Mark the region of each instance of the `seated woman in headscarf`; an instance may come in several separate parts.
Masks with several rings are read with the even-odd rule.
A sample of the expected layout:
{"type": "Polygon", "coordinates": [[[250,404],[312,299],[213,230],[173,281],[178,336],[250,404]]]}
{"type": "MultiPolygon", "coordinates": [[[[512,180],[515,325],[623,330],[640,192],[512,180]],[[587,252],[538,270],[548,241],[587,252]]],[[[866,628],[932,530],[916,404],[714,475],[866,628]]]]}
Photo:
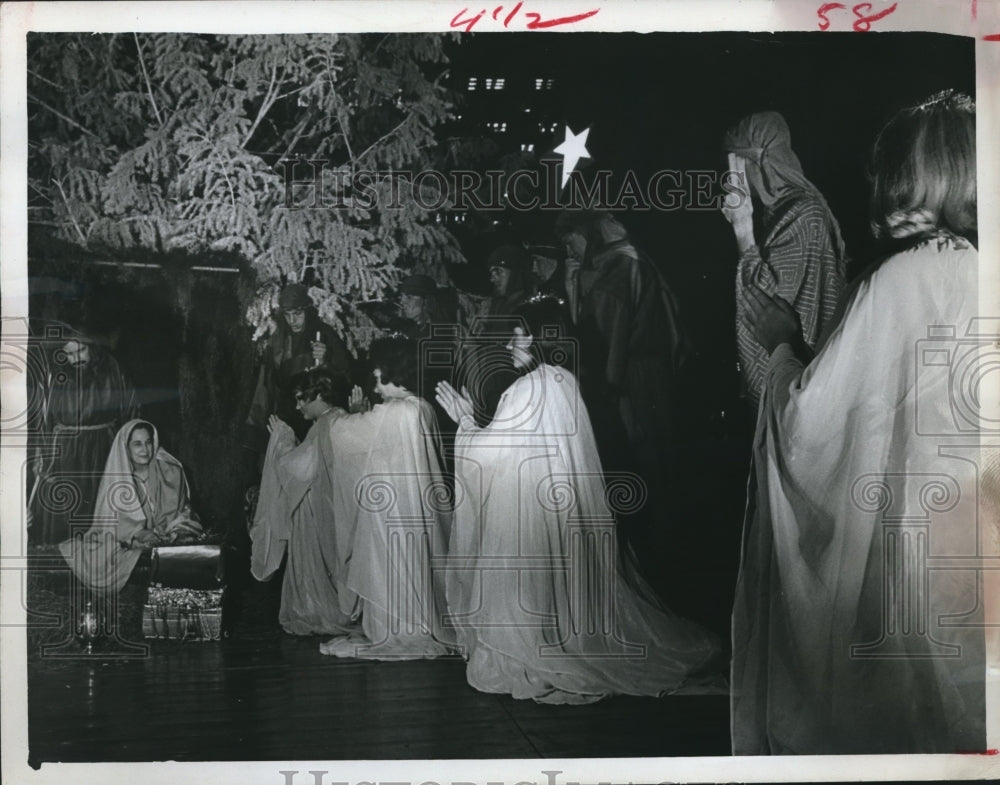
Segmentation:
{"type": "Polygon", "coordinates": [[[729,170],[745,177],[743,185],[750,193],[741,195],[735,207],[727,204],[722,211],[733,227],[739,255],[736,280],[737,342],[745,397],[756,412],[767,364],[767,354],[743,319],[751,288],[758,287],[789,302],[800,317],[805,344],[813,348],[828,329],[846,284],[846,253],[839,226],[821,193],[804,175],[800,162],[791,147],[789,127],[777,111],[748,115],[727,132],[723,145],[729,156],[729,170]]]}
{"type": "Polygon", "coordinates": [[[520,377],[504,392],[492,422],[480,429],[474,421],[472,401],[443,381],[438,387],[437,401],[459,425],[456,441],[456,504],[447,575],[448,607],[467,661],[467,680],[477,690],[555,704],[584,704],[617,694],[657,696],[710,681],[703,677],[720,664],[720,647],[710,632],[667,611],[634,569],[632,558],[616,549],[615,519],[606,498],[641,493],[638,488],[606,487],[591,425],[573,374],[559,365],[571,354],[561,313],[553,300],[528,303],[515,311],[523,326],[515,327],[507,348],[520,377]]]}
{"type": "Polygon", "coordinates": [[[875,236],[891,240],[890,253],[853,286],[839,322],[812,361],[792,306],[753,289],[747,324],[769,355],[754,445],[754,466],[733,620],[733,745],[735,754],[948,753],[985,750],[984,635],[978,554],[982,553],[977,505],[977,462],[981,460],[975,401],[970,421],[963,395],[979,396],[979,352],[975,110],[969,98],[948,92],[896,114],[878,136],[873,149],[871,215],[875,236]]]}
{"type": "Polygon", "coordinates": [[[141,420],[130,420],[118,431],[113,441],[99,486],[93,522],[87,531],[60,544],[59,549],[78,579],[90,590],[101,592],[117,592],[123,588],[143,552],[157,546],[196,538],[203,529],[190,508],[187,480],[180,462],[160,446],[157,430],[151,423],[141,420]]]}
{"type": "MultiPolygon", "coordinates": [[[[341,516],[349,516],[354,534],[339,608],[360,622],[361,632],[337,636],[319,647],[322,654],[373,659],[409,659],[440,656],[452,651],[454,635],[442,625],[446,609],[443,583],[433,571],[433,558],[444,557],[450,522],[450,493],[441,471],[440,438],[433,408],[411,390],[418,389],[418,345],[402,337],[379,339],[372,344],[369,355],[375,381],[375,391],[383,400],[371,409],[338,419],[331,431],[336,465],[333,480],[341,516]]],[[[359,402],[362,391],[355,387],[351,404],[359,402]]]]}
{"type": "Polygon", "coordinates": [[[291,426],[276,415],[271,415],[268,426],[271,434],[265,458],[258,504],[250,531],[252,543],[251,571],[256,580],[267,581],[279,569],[283,556],[287,553],[278,623],[288,633],[300,635],[345,633],[354,627],[349,613],[340,609],[352,546],[354,516],[339,509],[334,480],[339,467],[334,452],[332,433],[335,423],[346,415],[351,384],[345,375],[318,369],[302,372],[292,380],[296,404],[304,419],[313,424],[300,444],[291,426]]]}

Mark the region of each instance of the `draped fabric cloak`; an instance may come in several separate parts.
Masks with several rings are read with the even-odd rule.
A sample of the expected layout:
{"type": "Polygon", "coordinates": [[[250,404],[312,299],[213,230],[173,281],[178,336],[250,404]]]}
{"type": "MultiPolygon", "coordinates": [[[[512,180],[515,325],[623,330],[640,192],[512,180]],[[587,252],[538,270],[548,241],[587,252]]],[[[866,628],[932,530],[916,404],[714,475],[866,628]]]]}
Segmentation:
{"type": "Polygon", "coordinates": [[[130,420],[115,435],[98,490],[91,528],[59,544],[59,549],[78,579],[93,591],[117,592],[125,585],[142,552],[140,545],[132,545],[132,539],[143,530],[154,531],[167,541],[199,533],[202,527],[191,512],[187,480],[180,462],[159,445],[158,434],[154,426],[142,420],[130,420]],[[139,424],[148,427],[153,435],[153,455],[145,482],[134,476],[127,446],[131,433],[139,424]]]}
{"type": "MultiPolygon", "coordinates": [[[[720,649],[710,633],[660,607],[651,590],[617,553],[614,518],[605,495],[605,485],[593,433],[573,375],[561,368],[541,364],[506,390],[491,424],[480,429],[465,417],[456,439],[456,507],[447,574],[449,609],[467,660],[467,680],[476,689],[549,703],[589,703],[613,694],[658,695],[676,690],[713,665],[720,649]]],[[[637,502],[631,487],[608,488],[621,509],[637,502]]]]}
{"type": "Polygon", "coordinates": [[[96,506],[101,473],[116,433],[124,423],[137,415],[138,408],[133,387],[123,375],[115,358],[101,347],[89,342],[91,361],[83,366],[62,368],[53,375],[47,395],[41,447],[42,467],[32,498],[30,538],[35,543],[58,543],[70,535],[73,523],[88,523],[96,506]]]}
{"type": "Polygon", "coordinates": [[[784,344],[771,355],[758,419],[748,511],[733,618],[732,715],[735,754],[950,753],[984,749],[984,644],[979,551],[981,518],[977,516],[979,438],[967,393],[977,381],[977,252],[963,240],[940,236],[890,258],[858,286],[840,322],[813,361],[804,369],[784,344]]]}
{"type": "Polygon", "coordinates": [[[344,581],[346,590],[340,593],[340,608],[345,614],[360,618],[363,636],[336,637],[321,646],[323,654],[374,659],[403,659],[445,655],[453,648],[454,632],[443,626],[446,610],[443,580],[434,568],[434,560],[445,556],[450,525],[451,511],[450,489],[441,473],[440,442],[435,414],[427,402],[414,395],[401,399],[392,399],[365,412],[341,418],[333,425],[332,436],[336,461],[334,476],[335,516],[346,515],[352,523],[340,532],[354,531],[344,581]]]}
{"type": "Polygon", "coordinates": [[[736,325],[738,352],[747,396],[755,407],[759,401],[769,356],[746,326],[744,316],[747,289],[754,286],[781,297],[794,307],[799,316],[805,341],[813,348],[831,327],[839,300],[845,290],[847,255],[837,222],[820,192],[805,176],[790,143],[790,134],[784,118],[775,111],[749,115],[727,134],[724,144],[726,150],[746,158],[760,177],[753,182],[753,194],[761,211],[754,216],[757,242],[744,252],[738,262],[736,282],[736,325]]]}
{"type": "Polygon", "coordinates": [[[604,215],[592,227],[589,236],[585,269],[580,272],[578,312],[576,318],[581,343],[589,349],[581,357],[581,381],[593,417],[609,421],[609,425],[597,426],[599,440],[606,438],[602,431],[623,429],[629,450],[644,454],[648,463],[660,449],[654,442],[670,438],[671,397],[679,370],[687,358],[690,348],[679,318],[677,300],[655,264],[632,244],[624,226],[615,218],[604,215]]]}
{"type": "Polygon", "coordinates": [[[334,454],[332,433],[335,423],[347,413],[335,408],[317,418],[301,444],[296,445],[296,437],[290,426],[282,422],[273,428],[266,453],[257,508],[251,530],[251,573],[259,580],[269,580],[280,566],[283,555],[288,554],[283,580],[279,622],[287,632],[298,635],[343,633],[353,629],[348,598],[354,596],[346,587],[347,565],[352,551],[355,517],[342,499],[337,499],[334,478],[338,463],[334,454]],[[348,606],[348,612],[341,610],[342,603],[348,606]]]}

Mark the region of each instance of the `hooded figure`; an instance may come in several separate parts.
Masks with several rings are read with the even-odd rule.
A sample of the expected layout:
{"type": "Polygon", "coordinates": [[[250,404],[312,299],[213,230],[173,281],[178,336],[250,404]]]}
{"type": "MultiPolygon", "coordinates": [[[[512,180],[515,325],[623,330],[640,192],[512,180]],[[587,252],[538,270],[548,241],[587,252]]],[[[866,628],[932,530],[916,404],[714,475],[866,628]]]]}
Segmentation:
{"type": "Polygon", "coordinates": [[[838,302],[846,287],[846,252],[837,222],[822,195],[804,175],[799,160],[791,148],[789,128],[783,117],[775,111],[748,115],[726,133],[723,147],[729,154],[731,171],[744,175],[752,200],[743,197],[737,207],[724,207],[724,213],[733,226],[740,255],[737,268],[736,291],[737,314],[736,327],[739,357],[746,396],[756,411],[764,380],[768,355],[745,326],[747,287],[756,286],[789,302],[800,316],[805,341],[813,350],[824,333],[830,328],[838,302]]]}
{"type": "Polygon", "coordinates": [[[100,474],[116,431],[138,412],[134,389],[122,372],[114,356],[92,338],[71,330],[55,352],[45,358],[47,368],[41,426],[33,443],[36,477],[29,505],[30,536],[33,542],[55,544],[69,536],[72,522],[89,521],[94,509],[100,474]],[[72,507],[65,503],[67,499],[72,499],[72,507]]]}
{"type": "Polygon", "coordinates": [[[131,420],[122,427],[115,436],[100,483],[92,525],[89,530],[60,544],[59,549],[77,578],[90,590],[100,592],[117,592],[123,588],[143,551],[155,545],[172,543],[184,537],[197,535],[203,530],[190,508],[188,485],[181,463],[159,445],[157,430],[152,424],[142,420],[131,420]]]}
{"type": "MultiPolygon", "coordinates": [[[[649,502],[634,521],[626,521],[623,530],[665,533],[671,513],[669,490],[675,392],[680,369],[688,353],[688,345],[679,321],[677,300],[653,262],[633,245],[624,226],[611,214],[582,210],[564,212],[556,222],[555,232],[566,248],[567,291],[580,345],[580,382],[605,466],[614,471],[633,471],[640,475],[649,490],[649,502]]],[[[652,550],[635,543],[638,550],[652,550]]]]}
{"type": "Polygon", "coordinates": [[[343,341],[331,327],[320,320],[306,285],[290,284],[283,288],[278,298],[279,312],[275,318],[276,329],[270,336],[260,365],[255,393],[244,428],[243,444],[259,453],[265,453],[268,441],[267,422],[270,415],[274,414],[290,425],[300,440],[305,437],[308,425],[297,410],[290,384],[295,375],[315,367],[324,367],[331,372],[351,375],[350,357],[343,341]]]}

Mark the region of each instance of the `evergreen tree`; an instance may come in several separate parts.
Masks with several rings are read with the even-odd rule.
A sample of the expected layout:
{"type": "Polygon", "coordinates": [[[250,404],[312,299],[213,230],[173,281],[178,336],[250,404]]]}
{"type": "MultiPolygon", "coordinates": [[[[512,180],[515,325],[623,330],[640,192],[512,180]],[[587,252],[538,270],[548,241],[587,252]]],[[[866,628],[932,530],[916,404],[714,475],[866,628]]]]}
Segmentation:
{"type": "Polygon", "coordinates": [[[402,263],[445,279],[444,264],[463,261],[458,245],[434,210],[425,209],[432,196],[416,202],[409,187],[395,188],[391,178],[372,178],[377,196],[364,205],[348,174],[356,171],[425,170],[438,161],[434,130],[450,117],[451,100],[441,82],[446,70],[443,35],[329,35],[45,34],[28,36],[29,163],[29,214],[31,223],[48,225],[57,236],[91,250],[172,252],[234,252],[248,262],[260,285],[245,315],[258,338],[267,333],[278,290],[286,282],[307,282],[322,318],[336,328],[354,349],[369,342],[372,324],[356,304],[382,297],[400,277],[402,263]],[[321,167],[324,175],[318,193],[312,172],[321,167]],[[286,174],[306,180],[286,189],[286,174]]]}

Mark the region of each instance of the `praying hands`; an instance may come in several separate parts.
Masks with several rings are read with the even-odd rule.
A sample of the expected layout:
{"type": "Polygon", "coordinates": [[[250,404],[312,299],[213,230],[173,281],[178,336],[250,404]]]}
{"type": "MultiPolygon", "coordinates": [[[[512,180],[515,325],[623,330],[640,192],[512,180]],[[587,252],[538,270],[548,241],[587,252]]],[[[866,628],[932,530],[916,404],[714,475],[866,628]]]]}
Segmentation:
{"type": "Polygon", "coordinates": [[[468,390],[464,386],[460,394],[449,382],[442,381],[437,384],[435,399],[446,413],[455,423],[460,424],[464,418],[473,416],[473,405],[468,390]]]}

